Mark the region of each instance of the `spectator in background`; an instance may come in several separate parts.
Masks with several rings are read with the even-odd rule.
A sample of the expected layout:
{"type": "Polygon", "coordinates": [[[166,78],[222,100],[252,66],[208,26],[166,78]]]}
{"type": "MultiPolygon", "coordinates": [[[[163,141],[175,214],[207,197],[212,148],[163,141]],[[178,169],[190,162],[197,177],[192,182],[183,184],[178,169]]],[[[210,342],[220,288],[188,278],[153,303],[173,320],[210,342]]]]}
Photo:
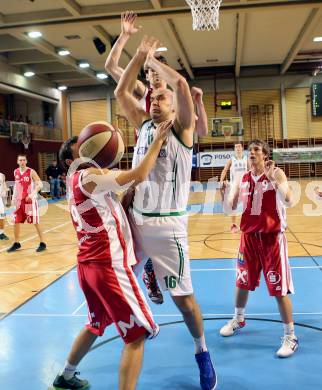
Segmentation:
{"type": "Polygon", "coordinates": [[[60,197],[60,184],[62,171],[60,167],[57,165],[57,161],[55,160],[54,159],[52,163],[45,171],[49,181],[50,181],[50,191],[52,199],[56,198],[59,199],[60,197]]]}
{"type": "Polygon", "coordinates": [[[17,122],[24,122],[23,116],[20,114],[18,120],[17,118],[17,122]]]}
{"type": "Polygon", "coordinates": [[[66,173],[63,172],[61,175],[60,183],[61,189],[61,194],[64,195],[66,194],[66,173]]]}
{"type": "Polygon", "coordinates": [[[2,132],[4,130],[5,126],[4,118],[3,113],[0,113],[0,132],[2,132]]]}
{"type": "Polygon", "coordinates": [[[49,117],[47,122],[45,124],[46,127],[50,128],[54,128],[54,123],[52,117],[49,117]]]}

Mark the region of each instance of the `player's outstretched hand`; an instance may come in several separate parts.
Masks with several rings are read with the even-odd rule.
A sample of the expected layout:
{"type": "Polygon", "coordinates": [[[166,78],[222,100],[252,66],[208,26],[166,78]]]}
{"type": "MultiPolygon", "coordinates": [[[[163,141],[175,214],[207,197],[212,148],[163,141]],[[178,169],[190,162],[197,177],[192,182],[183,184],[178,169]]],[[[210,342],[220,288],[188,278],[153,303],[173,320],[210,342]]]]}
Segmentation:
{"type": "Polygon", "coordinates": [[[159,40],[156,38],[152,36],[147,36],[145,35],[142,40],[139,47],[138,48],[138,52],[139,52],[147,56],[152,51],[154,53],[159,44],[159,40]]]}
{"type": "Polygon", "coordinates": [[[169,120],[162,122],[158,125],[156,131],[157,129],[156,141],[161,140],[162,142],[165,141],[168,135],[170,130],[173,125],[173,121],[172,120],[169,120]]]}
{"type": "Polygon", "coordinates": [[[276,178],[274,177],[275,171],[275,167],[276,169],[275,162],[273,160],[269,160],[265,162],[264,169],[265,174],[269,180],[273,180],[276,178]]]}
{"type": "Polygon", "coordinates": [[[135,22],[137,18],[137,15],[132,11],[125,11],[127,12],[121,14],[121,28],[122,34],[128,35],[132,35],[138,32],[142,27],[143,26],[135,26],[135,22]]]}
{"type": "Polygon", "coordinates": [[[193,99],[194,102],[202,101],[203,93],[202,89],[201,89],[197,87],[192,87],[191,90],[191,95],[193,99]]]}

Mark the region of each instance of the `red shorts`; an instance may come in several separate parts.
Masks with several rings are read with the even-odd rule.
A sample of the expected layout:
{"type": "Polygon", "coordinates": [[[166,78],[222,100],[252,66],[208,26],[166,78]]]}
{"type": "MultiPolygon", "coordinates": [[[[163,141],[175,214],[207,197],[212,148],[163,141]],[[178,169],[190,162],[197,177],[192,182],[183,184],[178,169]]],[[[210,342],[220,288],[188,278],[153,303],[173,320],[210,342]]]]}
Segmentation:
{"type": "Polygon", "coordinates": [[[19,201],[18,202],[16,206],[17,207],[13,215],[13,223],[15,224],[22,223],[26,222],[32,224],[39,224],[39,208],[37,200],[32,200],[34,201],[26,202],[24,199],[19,201]]]}
{"type": "Polygon", "coordinates": [[[288,259],[288,251],[286,238],[284,232],[276,233],[242,233],[237,265],[237,275],[236,286],[240,288],[253,291],[259,284],[261,271],[263,271],[267,286],[270,295],[280,297],[294,292],[292,277],[288,259]]]}
{"type": "Polygon", "coordinates": [[[113,322],[116,326],[118,331],[125,343],[130,343],[136,340],[140,337],[145,334],[155,335],[157,327],[153,320],[152,314],[149,307],[137,282],[135,275],[130,267],[121,265],[112,267],[101,262],[88,262],[78,263],[78,276],[80,285],[84,293],[87,302],[89,314],[89,322],[86,326],[91,332],[99,336],[103,335],[105,328],[113,322]]]}

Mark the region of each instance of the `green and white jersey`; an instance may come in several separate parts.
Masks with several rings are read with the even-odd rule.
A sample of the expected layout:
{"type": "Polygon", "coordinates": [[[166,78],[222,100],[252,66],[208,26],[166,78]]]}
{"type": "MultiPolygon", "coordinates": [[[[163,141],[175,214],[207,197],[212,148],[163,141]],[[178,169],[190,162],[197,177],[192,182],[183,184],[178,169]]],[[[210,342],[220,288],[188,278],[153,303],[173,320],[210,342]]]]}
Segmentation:
{"type": "Polygon", "coordinates": [[[5,197],[6,195],[5,178],[4,174],[0,173],[0,197],[5,197]]]}
{"type": "MultiPolygon", "coordinates": [[[[185,146],[178,136],[173,128],[172,128],[167,139],[161,149],[155,165],[146,180],[138,185],[136,189],[133,207],[135,211],[147,216],[176,216],[185,214],[188,200],[190,185],[192,162],[192,147],[185,146]]],[[[144,122],[139,130],[139,134],[133,157],[132,166],[134,168],[141,162],[145,155],[155,136],[156,126],[151,119],[144,122]]]]}
{"type": "Polygon", "coordinates": [[[230,181],[233,182],[240,182],[243,176],[247,171],[247,159],[248,159],[247,155],[242,155],[244,156],[240,159],[236,158],[236,156],[232,156],[231,158],[230,177],[230,181]]]}

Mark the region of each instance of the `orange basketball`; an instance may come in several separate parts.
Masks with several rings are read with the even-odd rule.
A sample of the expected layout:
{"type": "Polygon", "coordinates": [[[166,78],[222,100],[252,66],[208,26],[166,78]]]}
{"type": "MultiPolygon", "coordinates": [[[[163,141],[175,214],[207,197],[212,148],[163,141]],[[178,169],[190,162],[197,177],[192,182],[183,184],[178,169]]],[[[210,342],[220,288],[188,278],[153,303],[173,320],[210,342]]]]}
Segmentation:
{"type": "Polygon", "coordinates": [[[102,168],[110,168],[116,165],[121,159],[124,153],[124,143],[120,132],[107,122],[100,121],[91,123],[84,127],[78,137],[78,144],[80,157],[86,157],[93,160],[102,168]]]}

